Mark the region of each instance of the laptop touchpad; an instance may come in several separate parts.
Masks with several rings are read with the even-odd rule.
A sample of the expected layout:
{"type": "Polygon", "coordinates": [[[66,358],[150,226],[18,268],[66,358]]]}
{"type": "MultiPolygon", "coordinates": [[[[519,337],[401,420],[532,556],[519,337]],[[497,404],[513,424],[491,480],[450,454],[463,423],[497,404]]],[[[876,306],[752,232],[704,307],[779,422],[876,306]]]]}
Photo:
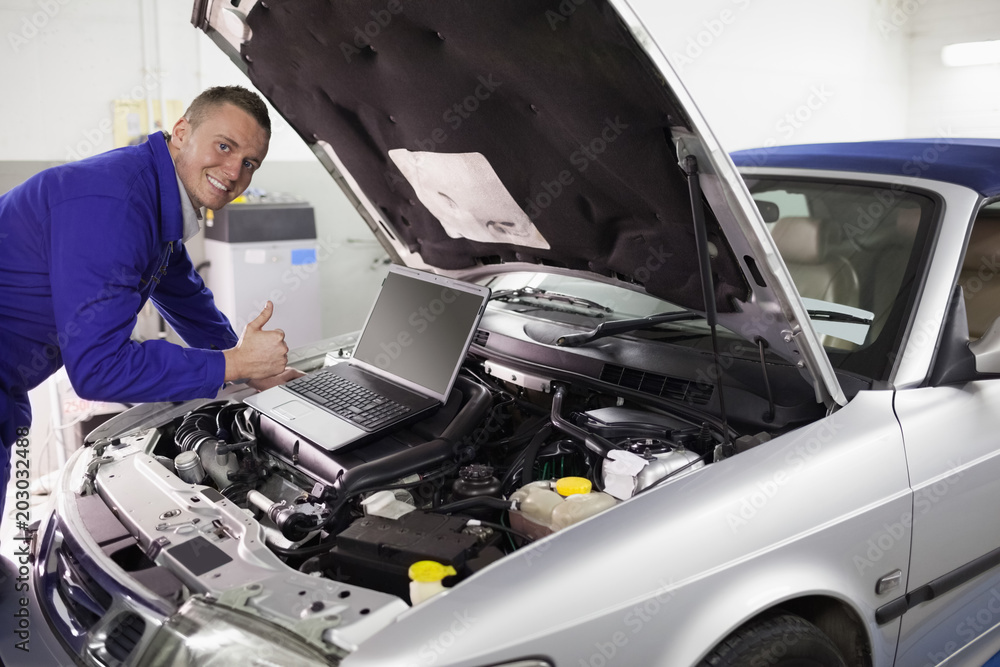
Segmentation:
{"type": "Polygon", "coordinates": [[[292,400],[275,407],[274,409],[276,413],[288,419],[293,420],[308,414],[313,411],[312,407],[298,400],[292,400]]]}

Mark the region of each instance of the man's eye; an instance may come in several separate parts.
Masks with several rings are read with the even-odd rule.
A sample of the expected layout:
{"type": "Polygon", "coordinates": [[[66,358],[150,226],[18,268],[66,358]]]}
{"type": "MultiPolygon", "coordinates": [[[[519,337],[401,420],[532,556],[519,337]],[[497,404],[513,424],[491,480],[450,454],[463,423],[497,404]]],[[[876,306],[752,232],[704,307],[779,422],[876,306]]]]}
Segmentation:
{"type": "Polygon", "coordinates": [[[248,161],[244,161],[243,165],[248,171],[252,171],[254,168],[254,164],[248,161]]]}
{"type": "Polygon", "coordinates": [[[224,152],[228,152],[229,148],[228,144],[224,143],[220,143],[219,146],[220,150],[224,152]]]}

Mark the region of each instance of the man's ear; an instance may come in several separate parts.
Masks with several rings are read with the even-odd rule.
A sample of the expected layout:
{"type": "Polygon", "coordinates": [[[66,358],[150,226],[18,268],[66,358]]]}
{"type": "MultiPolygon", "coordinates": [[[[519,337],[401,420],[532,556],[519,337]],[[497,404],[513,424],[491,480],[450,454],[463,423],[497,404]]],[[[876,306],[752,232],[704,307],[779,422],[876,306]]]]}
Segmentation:
{"type": "Polygon", "coordinates": [[[175,124],[172,129],[171,136],[171,143],[176,139],[179,144],[184,142],[187,138],[191,130],[190,122],[182,116],[175,124]]]}

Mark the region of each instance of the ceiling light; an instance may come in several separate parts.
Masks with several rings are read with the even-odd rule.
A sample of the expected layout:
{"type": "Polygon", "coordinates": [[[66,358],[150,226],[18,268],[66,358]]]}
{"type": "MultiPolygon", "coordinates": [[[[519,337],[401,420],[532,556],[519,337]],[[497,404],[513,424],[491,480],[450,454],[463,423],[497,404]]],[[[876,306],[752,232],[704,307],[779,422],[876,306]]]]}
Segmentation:
{"type": "Polygon", "coordinates": [[[941,57],[944,65],[953,67],[995,64],[1000,63],[1000,40],[962,43],[949,45],[942,48],[941,57]]]}

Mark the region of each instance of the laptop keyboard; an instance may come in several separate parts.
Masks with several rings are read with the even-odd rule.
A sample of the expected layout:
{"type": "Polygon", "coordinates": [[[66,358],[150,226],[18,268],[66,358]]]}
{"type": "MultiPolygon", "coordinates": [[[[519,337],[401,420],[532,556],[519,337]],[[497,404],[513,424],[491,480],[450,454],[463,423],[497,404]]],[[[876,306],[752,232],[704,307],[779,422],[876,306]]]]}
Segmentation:
{"type": "Polygon", "coordinates": [[[409,407],[397,403],[337,375],[329,373],[316,373],[292,380],[285,385],[288,389],[301,395],[330,411],[368,430],[374,430],[394,420],[399,416],[409,411],[409,407]]]}

